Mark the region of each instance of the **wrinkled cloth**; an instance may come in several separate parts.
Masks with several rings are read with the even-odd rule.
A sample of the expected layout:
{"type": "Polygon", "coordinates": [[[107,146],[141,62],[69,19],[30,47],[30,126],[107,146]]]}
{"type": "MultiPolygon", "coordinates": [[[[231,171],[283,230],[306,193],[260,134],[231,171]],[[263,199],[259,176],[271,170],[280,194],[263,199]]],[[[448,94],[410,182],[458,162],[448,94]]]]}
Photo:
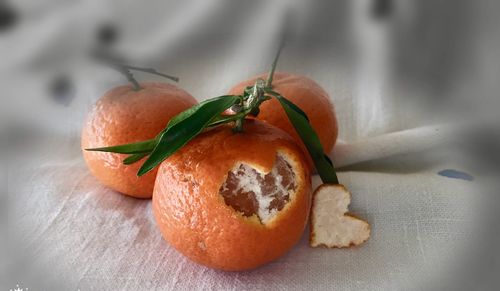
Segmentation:
{"type": "MultiPolygon", "coordinates": [[[[470,247],[473,225],[480,205],[470,189],[471,182],[439,176],[437,172],[446,166],[442,164],[435,165],[406,160],[382,163],[378,170],[339,172],[339,178],[352,193],[351,211],[370,222],[372,229],[371,238],[363,246],[346,249],[309,248],[307,229],[298,245],[283,257],[254,271],[242,272],[225,272],[213,270],[193,263],[177,252],[162,239],[152,216],[150,201],[126,197],[104,187],[90,175],[79,152],[77,143],[70,144],[58,150],[58,155],[67,156],[62,160],[45,157],[39,164],[16,175],[10,180],[12,209],[10,220],[14,224],[12,234],[17,240],[28,265],[23,273],[18,274],[19,282],[36,287],[41,274],[50,278],[49,283],[64,286],[64,290],[189,290],[248,290],[252,289],[287,290],[325,290],[333,288],[343,290],[391,290],[411,288],[424,285],[451,272],[470,247]]],[[[313,184],[320,184],[316,176],[313,184]]]]}
{"type": "MultiPolygon", "coordinates": [[[[13,80],[6,91],[22,97],[15,100],[19,110],[14,118],[22,127],[33,126],[44,137],[34,136],[14,149],[8,175],[8,255],[4,261],[7,271],[0,284],[2,288],[26,287],[30,290],[345,290],[400,290],[425,289],[452,281],[461,275],[460,267],[473,249],[481,228],[478,216],[483,207],[474,188],[477,182],[441,176],[439,172],[445,169],[467,170],[449,150],[434,150],[443,143],[427,116],[414,108],[415,100],[407,104],[396,98],[397,93],[384,91],[386,83],[384,68],[384,41],[360,51],[368,70],[354,69],[338,43],[349,35],[356,35],[358,43],[364,41],[346,17],[332,18],[330,38],[311,38],[327,49],[317,51],[285,50],[278,69],[305,75],[314,79],[329,93],[336,108],[340,131],[340,141],[332,156],[339,165],[339,179],[352,193],[351,211],[369,222],[372,227],[371,238],[362,246],[345,249],[309,248],[307,229],[298,244],[282,258],[255,270],[244,272],[222,272],[198,265],[185,258],[163,240],[152,217],[151,201],[135,199],[121,195],[101,185],[88,171],[82,157],[78,138],[85,114],[96,99],[109,88],[125,81],[117,74],[105,68],[88,66],[72,72],[77,85],[75,97],[66,108],[41,97],[42,80],[34,79],[13,80]]],[[[82,19],[94,24],[106,12],[125,25],[121,47],[135,62],[153,66],[180,77],[180,85],[200,100],[224,94],[235,83],[268,69],[283,18],[281,11],[288,2],[282,1],[256,4],[240,9],[223,1],[193,1],[168,5],[157,2],[145,7],[137,2],[119,5],[115,10],[109,1],[89,1],[77,7],[69,7],[50,23],[43,24],[56,30],[43,34],[43,25],[26,29],[39,36],[38,42],[47,43],[40,50],[51,51],[51,44],[76,34],[84,38],[86,33],[58,33],[65,25],[82,19]],[[232,11],[238,21],[232,26],[219,20],[232,11]],[[241,13],[249,17],[238,18],[241,13]]],[[[297,17],[307,28],[321,12],[321,6],[294,3],[300,12],[297,17]]],[[[19,66],[25,58],[17,57],[19,50],[6,60],[5,68],[19,66]]],[[[140,75],[142,79],[160,80],[156,76],[140,75]]],[[[31,38],[18,40],[28,46],[31,38]]]]}

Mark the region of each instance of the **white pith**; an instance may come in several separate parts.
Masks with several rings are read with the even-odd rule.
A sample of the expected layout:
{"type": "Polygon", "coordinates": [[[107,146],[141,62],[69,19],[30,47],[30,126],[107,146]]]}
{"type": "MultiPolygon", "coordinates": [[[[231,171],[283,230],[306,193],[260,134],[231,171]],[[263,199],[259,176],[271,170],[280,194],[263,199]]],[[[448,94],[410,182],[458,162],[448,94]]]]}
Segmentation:
{"type": "Polygon", "coordinates": [[[328,247],[347,247],[351,245],[358,245],[367,240],[370,234],[370,228],[368,223],[362,220],[345,214],[348,210],[348,206],[350,202],[350,194],[344,187],[337,185],[328,185],[320,187],[315,194],[312,212],[312,233],[311,246],[317,246],[324,245],[328,247]]]}

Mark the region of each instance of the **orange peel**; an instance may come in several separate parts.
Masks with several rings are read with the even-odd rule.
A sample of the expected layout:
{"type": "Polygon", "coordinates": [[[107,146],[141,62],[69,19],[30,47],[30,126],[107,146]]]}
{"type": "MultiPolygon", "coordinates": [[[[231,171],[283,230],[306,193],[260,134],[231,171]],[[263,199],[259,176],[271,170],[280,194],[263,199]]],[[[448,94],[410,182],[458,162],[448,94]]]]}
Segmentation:
{"type": "Polygon", "coordinates": [[[370,227],[369,223],[348,213],[348,209],[351,199],[351,194],[343,185],[335,184],[323,184],[316,189],[313,195],[311,218],[310,246],[315,247],[324,246],[328,248],[344,248],[352,246],[358,246],[370,238],[370,227]]]}

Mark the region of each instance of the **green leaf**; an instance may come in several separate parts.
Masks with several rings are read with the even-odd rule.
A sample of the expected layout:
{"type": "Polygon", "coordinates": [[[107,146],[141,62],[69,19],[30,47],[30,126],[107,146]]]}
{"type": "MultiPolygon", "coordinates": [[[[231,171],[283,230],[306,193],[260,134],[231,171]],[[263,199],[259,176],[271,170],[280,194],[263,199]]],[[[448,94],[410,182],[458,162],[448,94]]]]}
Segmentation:
{"type": "MultiPolygon", "coordinates": [[[[210,99],[206,100],[197,104],[182,112],[172,118],[168,124],[166,129],[163,131],[165,131],[169,128],[191,116],[194,113],[206,104],[209,103],[222,99],[224,99],[229,96],[220,96],[210,99]]],[[[229,95],[232,96],[234,95],[229,95]]]]}
{"type": "Polygon", "coordinates": [[[148,140],[120,145],[105,147],[85,149],[85,150],[90,151],[95,151],[108,152],[126,154],[131,154],[151,152],[154,148],[157,142],[157,138],[148,140]]]}
{"type": "Polygon", "coordinates": [[[84,149],[90,151],[97,151],[119,153],[124,154],[128,154],[149,153],[153,150],[163,134],[165,132],[174,125],[187,118],[202,107],[206,103],[221,99],[228,96],[222,96],[207,100],[196,105],[180,113],[172,118],[165,129],[160,132],[154,139],[132,143],[113,146],[96,148],[84,149]]]}
{"type": "Polygon", "coordinates": [[[309,122],[309,119],[305,112],[296,105],[287,99],[282,96],[278,93],[269,89],[265,89],[265,92],[274,96],[281,102],[279,103],[283,102],[285,103],[295,111],[300,114],[309,122]]]}
{"type": "Polygon", "coordinates": [[[149,151],[148,153],[141,153],[129,155],[128,157],[123,160],[123,164],[128,165],[132,164],[136,162],[149,155],[149,151]]]}
{"type": "Polygon", "coordinates": [[[305,113],[301,110],[293,103],[277,93],[273,92],[277,94],[273,94],[278,100],[284,109],[289,119],[305,145],[324,184],[325,183],[339,184],[335,169],[330,159],[324,154],[324,150],[316,133],[306,118],[305,113]]]}
{"type": "Polygon", "coordinates": [[[168,124],[166,129],[164,131],[178,123],[184,120],[190,116],[195,112],[202,106],[203,106],[203,102],[198,104],[197,104],[178,114],[171,119],[168,124]]]}
{"type": "Polygon", "coordinates": [[[173,154],[206,128],[212,119],[219,115],[225,110],[240,100],[241,96],[227,95],[207,100],[185,111],[176,117],[172,125],[169,124],[168,128],[161,136],[159,141],[149,157],[143,164],[138,173],[140,177],[158,165],[163,161],[173,154]]]}
{"type": "Polygon", "coordinates": [[[328,155],[324,154],[325,159],[333,166],[333,162],[332,161],[328,155]]]}

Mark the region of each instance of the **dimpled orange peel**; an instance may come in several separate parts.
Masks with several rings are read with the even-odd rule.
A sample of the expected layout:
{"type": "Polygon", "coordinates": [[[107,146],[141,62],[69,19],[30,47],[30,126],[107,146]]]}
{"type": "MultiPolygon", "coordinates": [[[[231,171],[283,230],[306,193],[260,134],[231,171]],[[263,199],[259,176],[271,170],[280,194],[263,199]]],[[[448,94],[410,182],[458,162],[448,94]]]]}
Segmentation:
{"type": "Polygon", "coordinates": [[[162,163],[157,175],[152,204],[157,224],[164,238],[180,252],[195,262],[217,269],[236,271],[254,268],[278,258],[289,250],[300,238],[307,223],[310,206],[311,188],[309,170],[304,165],[304,157],[302,151],[286,133],[272,126],[256,120],[246,120],[243,133],[233,133],[231,126],[223,125],[198,136],[162,163]]]}
{"type": "MultiPolygon", "coordinates": [[[[179,113],[198,103],[189,93],[172,84],[156,82],[146,82],[140,84],[141,89],[135,90],[132,85],[119,86],[109,91],[97,101],[87,118],[82,131],[81,140],[82,149],[96,148],[105,145],[116,145],[128,143],[154,138],[168,123],[171,118],[179,113]]],[[[124,155],[117,153],[89,151],[83,150],[83,156],[90,171],[100,182],[118,192],[138,198],[151,198],[153,191],[156,170],[141,177],[136,176],[140,164],[127,165],[123,164],[124,155]]]]}

